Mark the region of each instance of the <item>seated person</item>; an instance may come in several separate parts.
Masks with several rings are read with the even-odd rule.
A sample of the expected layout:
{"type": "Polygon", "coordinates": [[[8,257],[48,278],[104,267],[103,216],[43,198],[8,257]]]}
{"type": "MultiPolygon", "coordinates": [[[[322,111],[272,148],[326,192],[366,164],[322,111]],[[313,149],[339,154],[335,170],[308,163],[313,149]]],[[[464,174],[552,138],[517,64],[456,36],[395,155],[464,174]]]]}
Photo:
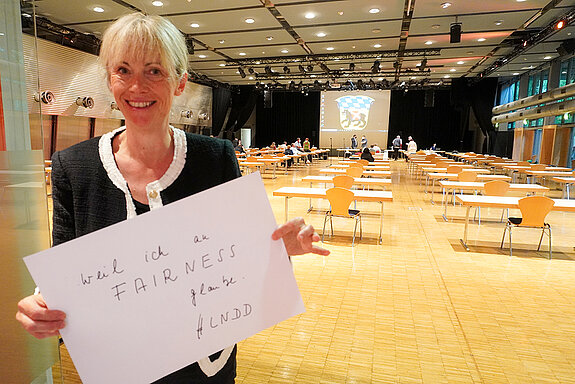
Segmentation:
{"type": "Polygon", "coordinates": [[[241,142],[241,140],[238,140],[238,142],[234,149],[234,150],[239,152],[241,153],[245,153],[245,150],[241,142]]]}
{"type": "MultiPolygon", "coordinates": [[[[285,155],[292,155],[295,153],[293,153],[291,145],[287,145],[283,153],[285,155]]],[[[293,164],[293,160],[294,159],[290,158],[286,160],[287,162],[287,166],[289,167],[293,164]]]]}
{"type": "Polygon", "coordinates": [[[365,147],[361,155],[361,159],[364,159],[369,161],[370,162],[374,162],[374,158],[369,149],[370,148],[365,147]]]}
{"type": "Polygon", "coordinates": [[[381,153],[381,148],[376,144],[372,144],[370,150],[373,153],[381,153]]]}

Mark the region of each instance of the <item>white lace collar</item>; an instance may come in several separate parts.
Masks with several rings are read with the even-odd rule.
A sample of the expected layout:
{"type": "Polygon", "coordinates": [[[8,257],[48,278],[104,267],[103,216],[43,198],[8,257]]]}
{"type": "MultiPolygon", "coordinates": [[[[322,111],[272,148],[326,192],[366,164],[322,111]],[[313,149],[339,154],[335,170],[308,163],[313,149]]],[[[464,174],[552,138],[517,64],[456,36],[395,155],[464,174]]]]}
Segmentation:
{"type": "MultiPolygon", "coordinates": [[[[181,130],[170,126],[173,132],[174,142],[174,152],[173,159],[166,173],[158,180],[150,182],[146,187],[148,202],[151,210],[156,209],[164,205],[161,199],[161,192],[172,184],[180,174],[185,164],[187,149],[187,143],[185,133],[181,130]]],[[[112,145],[112,141],[115,136],[125,130],[125,125],[115,130],[102,135],[99,141],[99,153],[103,166],[106,171],[108,176],[115,186],[125,193],[127,216],[128,220],[136,216],[136,209],[126,181],[118,168],[113,154],[112,145]]]]}

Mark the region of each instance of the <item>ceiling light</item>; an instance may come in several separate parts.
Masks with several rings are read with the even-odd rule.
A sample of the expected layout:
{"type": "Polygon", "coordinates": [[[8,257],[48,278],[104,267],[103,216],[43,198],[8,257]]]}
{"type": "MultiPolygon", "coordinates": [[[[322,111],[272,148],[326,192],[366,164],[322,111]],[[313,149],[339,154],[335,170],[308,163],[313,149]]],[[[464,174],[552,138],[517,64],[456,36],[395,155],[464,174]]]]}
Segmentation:
{"type": "Polygon", "coordinates": [[[465,63],[464,61],[458,61],[457,64],[461,65],[465,63]]]}
{"type": "Polygon", "coordinates": [[[503,20],[497,20],[496,22],[495,20],[495,25],[499,26],[503,24],[503,20]]]}
{"type": "Polygon", "coordinates": [[[324,32],[320,32],[316,33],[316,36],[319,37],[325,37],[326,35],[326,33],[324,32]]]}
{"type": "Polygon", "coordinates": [[[198,55],[199,58],[206,58],[207,56],[203,54],[198,55]]]}
{"type": "Polygon", "coordinates": [[[197,23],[193,23],[189,25],[191,26],[190,27],[194,28],[198,28],[201,26],[197,23]]]}
{"type": "Polygon", "coordinates": [[[477,40],[478,42],[482,42],[486,41],[486,38],[478,38],[477,40]]]}
{"type": "Polygon", "coordinates": [[[308,19],[314,19],[316,16],[316,14],[312,12],[309,12],[305,14],[305,18],[308,19]]]}
{"type": "Polygon", "coordinates": [[[444,76],[442,77],[444,78],[450,78],[450,75],[446,75],[444,76]]]}
{"type": "Polygon", "coordinates": [[[334,47],[327,47],[326,50],[331,51],[335,49],[334,47]]]}
{"type": "Polygon", "coordinates": [[[281,50],[281,53],[285,53],[284,54],[289,52],[289,50],[285,49],[281,50]]]}
{"type": "Polygon", "coordinates": [[[552,58],[552,56],[546,56],[545,55],[544,60],[548,60],[552,58]]]}
{"type": "Polygon", "coordinates": [[[444,9],[450,7],[452,4],[449,2],[445,2],[441,4],[441,7],[444,9]]]}
{"type": "Polygon", "coordinates": [[[255,19],[251,18],[246,18],[244,21],[249,24],[255,23],[255,19]]]}
{"type": "Polygon", "coordinates": [[[416,76],[412,76],[410,79],[414,80],[418,78],[416,76]]]}
{"type": "Polygon", "coordinates": [[[440,28],[440,24],[434,24],[430,26],[432,27],[430,28],[434,29],[438,29],[440,28]]]}
{"type": "Polygon", "coordinates": [[[372,33],[380,33],[381,31],[381,29],[377,28],[373,29],[372,28],[372,33]]]}
{"type": "Polygon", "coordinates": [[[527,0],[515,0],[518,2],[524,2],[527,0]]]}
{"type": "Polygon", "coordinates": [[[220,45],[221,44],[225,43],[225,40],[221,39],[223,40],[219,40],[220,45]]]}
{"type": "Polygon", "coordinates": [[[450,72],[455,72],[456,70],[457,69],[454,68],[450,69],[450,72]]]}
{"type": "Polygon", "coordinates": [[[239,55],[242,56],[246,56],[246,53],[244,52],[240,52],[239,55]]]}
{"type": "Polygon", "coordinates": [[[560,20],[560,21],[556,23],[555,28],[556,29],[558,30],[564,28],[566,24],[564,20],[560,20]]]}
{"type": "Polygon", "coordinates": [[[434,43],[431,41],[427,41],[426,40],[425,45],[431,45],[434,43]]]}
{"type": "Polygon", "coordinates": [[[373,8],[369,10],[369,13],[374,14],[376,14],[380,12],[380,9],[378,8],[373,8]]]}
{"type": "Polygon", "coordinates": [[[251,76],[247,78],[250,80],[254,80],[254,78],[255,77],[251,76]]]}
{"type": "Polygon", "coordinates": [[[100,13],[104,12],[104,9],[102,7],[96,6],[93,8],[94,13],[95,12],[100,13]]]}
{"type": "Polygon", "coordinates": [[[512,76],[516,76],[520,74],[521,73],[516,72],[512,74],[514,75],[512,76]]]}
{"type": "Polygon", "coordinates": [[[344,12],[342,11],[338,11],[338,15],[343,16],[344,14],[344,12]]]}
{"type": "Polygon", "coordinates": [[[274,39],[273,38],[272,36],[268,36],[267,35],[266,40],[270,41],[274,39]]]}
{"type": "Polygon", "coordinates": [[[378,43],[379,44],[374,44],[373,47],[376,48],[381,48],[382,46],[382,45],[378,43]]]}
{"type": "Polygon", "coordinates": [[[158,7],[160,7],[164,5],[162,1],[161,1],[155,0],[157,1],[152,1],[152,5],[158,7]]]}
{"type": "Polygon", "coordinates": [[[224,63],[219,64],[220,67],[224,67],[227,65],[224,63]]]}

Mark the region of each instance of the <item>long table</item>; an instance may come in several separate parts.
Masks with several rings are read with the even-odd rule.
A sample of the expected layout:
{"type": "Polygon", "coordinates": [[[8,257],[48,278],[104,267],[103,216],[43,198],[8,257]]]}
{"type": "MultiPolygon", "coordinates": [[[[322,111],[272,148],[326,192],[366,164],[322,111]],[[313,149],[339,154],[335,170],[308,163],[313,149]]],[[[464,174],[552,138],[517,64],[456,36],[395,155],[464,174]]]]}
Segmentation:
{"type": "MultiPolygon", "coordinates": [[[[439,172],[437,173],[428,173],[427,175],[425,189],[425,193],[429,192],[428,191],[428,182],[430,178],[432,181],[432,187],[431,204],[434,204],[434,194],[435,180],[446,180],[455,181],[458,177],[458,173],[449,173],[439,172]]],[[[510,181],[511,177],[503,175],[485,174],[478,174],[477,179],[480,181],[488,181],[497,180],[510,181]]]]}
{"type": "MultiPolygon", "coordinates": [[[[385,188],[392,185],[392,181],[388,178],[368,178],[360,177],[358,178],[354,178],[354,184],[357,184],[365,186],[382,186],[385,188]]],[[[323,183],[332,183],[334,176],[307,176],[302,179],[302,181],[310,183],[310,187],[312,187],[312,183],[316,182],[323,183]]]]}
{"type": "MultiPolygon", "coordinates": [[[[443,192],[442,204],[444,205],[444,210],[443,217],[445,221],[448,221],[447,214],[447,210],[449,190],[452,190],[453,198],[453,202],[455,205],[455,190],[462,190],[473,191],[475,192],[484,190],[485,182],[465,182],[441,180],[439,184],[443,192]]],[[[549,191],[549,188],[536,184],[522,184],[513,183],[509,185],[509,192],[522,192],[526,194],[533,193],[541,193],[543,194],[549,191]]]]}
{"type": "MultiPolygon", "coordinates": [[[[323,188],[286,187],[273,191],[273,196],[285,197],[285,221],[288,222],[288,200],[293,197],[314,198],[320,198],[325,199],[327,189],[323,188]]],[[[379,235],[378,242],[382,244],[382,233],[384,209],[384,202],[393,202],[392,191],[351,190],[354,194],[354,200],[358,201],[379,202],[381,205],[381,209],[379,235]]]]}
{"type": "MultiPolygon", "coordinates": [[[[347,174],[346,173],[346,169],[340,168],[324,168],[319,170],[320,175],[321,174],[343,175],[347,174]]],[[[391,171],[369,170],[364,170],[363,175],[364,176],[391,176],[391,171]]]]}
{"type": "Polygon", "coordinates": [[[575,183],[575,177],[553,177],[553,181],[555,181],[559,183],[564,184],[563,191],[563,197],[565,197],[565,195],[567,199],[570,199],[570,186],[575,183]]]}
{"type": "MultiPolygon", "coordinates": [[[[466,207],[466,215],[463,239],[459,240],[468,252],[469,248],[467,244],[468,226],[469,225],[470,209],[473,207],[486,207],[501,208],[505,209],[512,208],[519,209],[518,201],[523,197],[508,197],[472,195],[456,195],[456,201],[462,204],[462,206],[466,207]]],[[[559,199],[552,199],[556,202],[551,210],[562,211],[575,212],[575,200],[559,199]]]]}

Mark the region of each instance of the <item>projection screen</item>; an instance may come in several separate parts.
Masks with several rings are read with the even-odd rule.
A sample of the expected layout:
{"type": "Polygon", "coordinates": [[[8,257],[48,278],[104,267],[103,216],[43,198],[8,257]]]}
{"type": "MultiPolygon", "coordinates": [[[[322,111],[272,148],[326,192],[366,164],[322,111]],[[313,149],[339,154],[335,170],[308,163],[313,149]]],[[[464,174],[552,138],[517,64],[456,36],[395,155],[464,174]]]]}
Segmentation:
{"type": "Polygon", "coordinates": [[[359,144],[364,134],[368,141],[368,145],[377,144],[382,150],[387,147],[391,92],[387,90],[367,91],[321,92],[320,131],[319,140],[320,148],[336,149],[347,148],[351,146],[351,138],[355,133],[359,144]]]}

